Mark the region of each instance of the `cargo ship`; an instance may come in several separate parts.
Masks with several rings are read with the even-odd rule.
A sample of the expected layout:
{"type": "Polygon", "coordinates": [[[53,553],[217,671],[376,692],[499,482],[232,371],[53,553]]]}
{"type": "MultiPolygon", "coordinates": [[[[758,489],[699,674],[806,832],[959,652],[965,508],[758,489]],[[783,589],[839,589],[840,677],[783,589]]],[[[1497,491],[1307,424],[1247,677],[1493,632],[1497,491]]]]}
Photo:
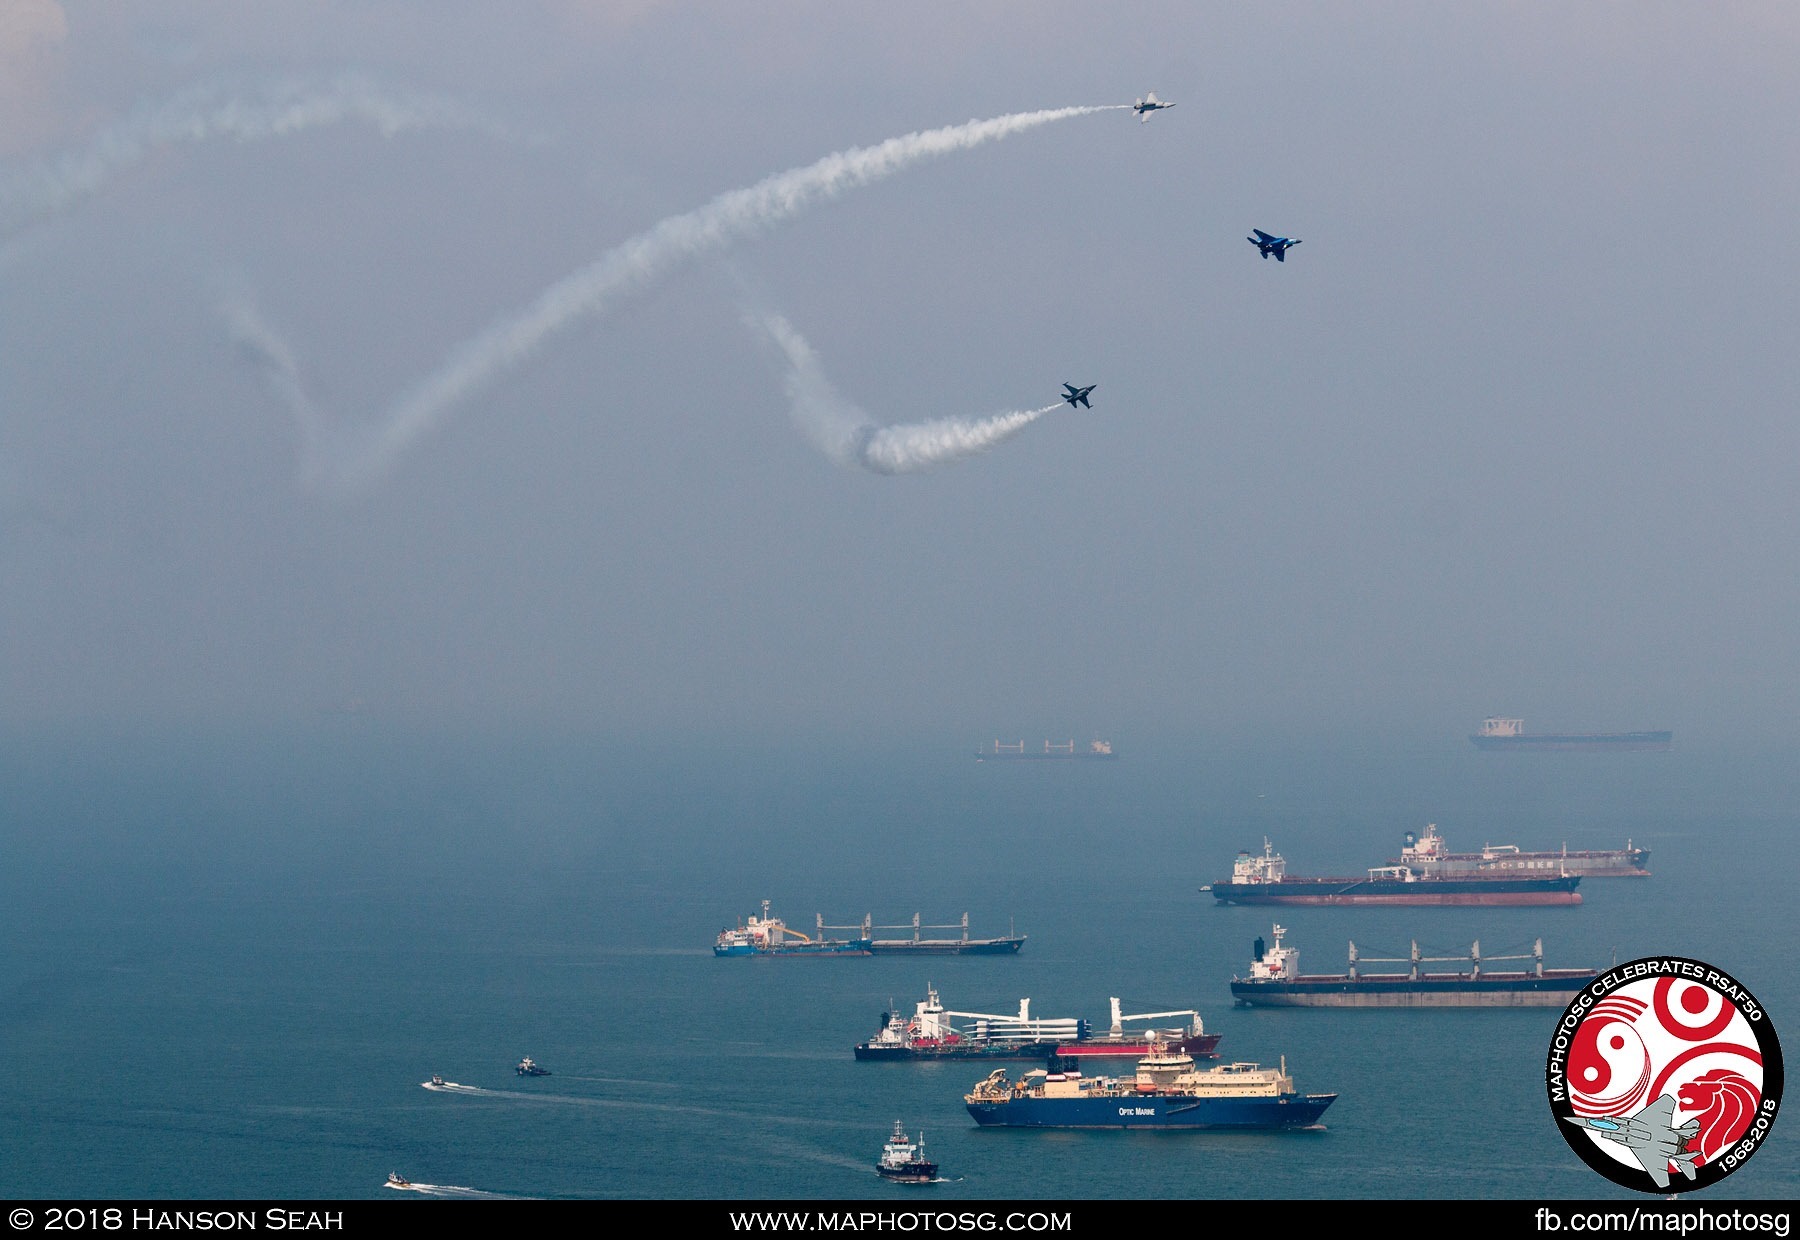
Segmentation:
{"type": "Polygon", "coordinates": [[[1488,750],[1535,751],[1626,750],[1668,750],[1672,743],[1672,732],[1667,730],[1605,733],[1556,733],[1534,734],[1525,732],[1522,719],[1490,717],[1482,722],[1478,731],[1469,738],[1477,747],[1488,750]]]}
{"type": "Polygon", "coordinates": [[[931,925],[922,923],[920,915],[915,913],[910,925],[875,925],[868,914],[859,925],[827,926],[819,915],[817,927],[821,939],[829,931],[852,931],[857,940],[867,940],[873,955],[993,955],[1016,954],[1024,944],[1026,936],[1010,933],[1006,936],[987,938],[971,938],[969,934],[969,916],[965,911],[959,923],[931,925]],[[929,930],[960,930],[960,937],[926,938],[922,933],[929,930]],[[911,937],[893,938],[875,937],[877,931],[911,930],[911,937]]]}
{"type": "Polygon", "coordinates": [[[1541,939],[1535,940],[1530,954],[1483,956],[1477,939],[1466,957],[1423,957],[1415,940],[1407,958],[1376,958],[1360,956],[1353,940],[1350,944],[1348,969],[1344,974],[1300,974],[1296,949],[1283,945],[1284,926],[1273,926],[1274,946],[1268,947],[1260,936],[1254,942],[1248,977],[1234,977],[1229,986],[1237,1006],[1289,1007],[1370,1008],[1565,1007],[1599,974],[1597,969],[1575,968],[1545,969],[1541,939]],[[1369,973],[1361,968],[1367,963],[1408,965],[1407,972],[1369,973]],[[1493,961],[1533,960],[1533,966],[1518,970],[1491,970],[1493,961]],[[1455,963],[1456,971],[1431,971],[1422,965],[1455,963]]]}
{"type": "Polygon", "coordinates": [[[1302,1094],[1297,1091],[1283,1059],[1278,1069],[1244,1061],[1198,1070],[1189,1055],[1169,1054],[1140,1058],[1135,1077],[1084,1077],[1081,1073],[1034,1070],[1011,1082],[1004,1068],[996,1069],[964,1096],[967,1108],[978,1125],[1062,1129],[1224,1129],[1255,1130],[1315,1128],[1338,1094],[1302,1094]]]}
{"type": "Polygon", "coordinates": [[[979,748],[975,756],[978,761],[1029,760],[1114,760],[1118,757],[1110,741],[1096,738],[1084,748],[1078,748],[1073,740],[1061,741],[1044,740],[1041,749],[1028,749],[1024,741],[1006,742],[995,740],[979,748]]]}
{"type": "Polygon", "coordinates": [[[1219,905],[1363,905],[1367,906],[1568,905],[1581,903],[1579,874],[1540,874],[1502,873],[1459,876],[1424,874],[1409,865],[1372,866],[1362,877],[1292,877],[1285,874],[1285,862],[1265,837],[1263,854],[1240,852],[1230,879],[1202,887],[1200,891],[1212,893],[1219,905]]]}
{"type": "Polygon", "coordinates": [[[1062,1044],[1081,1040],[1088,1034],[1088,1022],[1073,1018],[1032,1018],[1029,998],[1021,1000],[1017,1016],[945,1010],[935,987],[928,987],[927,998],[916,1006],[914,1017],[907,1021],[891,1010],[882,1014],[880,1028],[874,1037],[854,1047],[856,1060],[909,1060],[959,1058],[981,1058],[1047,1061],[1062,1044]]]}
{"type": "Polygon", "coordinates": [[[721,930],[714,946],[715,957],[823,957],[868,956],[873,954],[872,942],[866,937],[851,939],[814,938],[787,928],[782,920],[770,914],[771,901],[763,900],[761,916],[752,915],[737,927],[721,930]]]}
{"type": "Polygon", "coordinates": [[[1543,873],[1578,874],[1587,877],[1649,877],[1647,848],[1636,847],[1629,838],[1624,849],[1570,850],[1565,843],[1560,850],[1522,851],[1517,846],[1484,844],[1480,852],[1449,852],[1434,823],[1428,824],[1423,834],[1406,833],[1400,857],[1388,859],[1387,865],[1405,865],[1427,875],[1456,876],[1483,874],[1543,873]]]}
{"type": "Polygon", "coordinates": [[[955,1058],[978,1058],[1059,1062],[1099,1058],[1137,1058],[1156,1051],[1173,1050],[1199,1057],[1213,1057],[1221,1035],[1207,1032],[1197,1011],[1190,1010],[1124,1015],[1119,998],[1111,998],[1112,1022],[1106,1032],[1093,1034],[1088,1021],[1077,1019],[1036,1019],[1030,1016],[1029,999],[1022,1000],[1017,1016],[948,1011],[942,1006],[937,990],[928,987],[927,999],[917,1005],[913,1017],[906,1020],[893,1011],[883,1012],[878,1034],[854,1048],[858,1060],[925,1060],[955,1058]],[[1185,1020],[1181,1026],[1157,1028],[1133,1023],[1175,1019],[1185,1020]]]}

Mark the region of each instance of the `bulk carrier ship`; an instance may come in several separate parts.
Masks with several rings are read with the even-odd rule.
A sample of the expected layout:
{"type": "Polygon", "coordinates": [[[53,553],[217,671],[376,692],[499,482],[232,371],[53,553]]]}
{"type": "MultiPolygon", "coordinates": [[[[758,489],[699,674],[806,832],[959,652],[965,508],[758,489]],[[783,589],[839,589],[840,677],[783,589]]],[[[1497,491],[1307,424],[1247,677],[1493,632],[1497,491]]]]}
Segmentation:
{"type": "Polygon", "coordinates": [[[1300,974],[1297,950],[1283,945],[1284,926],[1273,926],[1274,946],[1268,948],[1260,935],[1254,943],[1248,978],[1233,977],[1229,986],[1237,1006],[1428,1008],[1457,1007],[1566,1007],[1599,973],[1595,968],[1544,968],[1541,938],[1535,941],[1530,955],[1482,956],[1478,939],[1466,957],[1423,957],[1415,940],[1408,958],[1374,958],[1360,956],[1353,940],[1350,944],[1348,969],[1344,974],[1300,974]],[[1534,966],[1525,970],[1495,970],[1488,967],[1494,961],[1534,960],[1534,966]],[[1408,964],[1407,972],[1366,973],[1362,964],[1408,964]],[[1430,971],[1422,965],[1456,963],[1457,971],[1430,971]]]}
{"type": "Polygon", "coordinates": [[[1114,760],[1118,757],[1111,742],[1096,738],[1084,748],[1078,749],[1073,739],[1061,742],[1045,740],[1041,749],[1027,749],[1024,741],[1006,742],[996,740],[979,748],[975,756],[978,761],[1034,760],[1114,760]]]}
{"type": "Polygon", "coordinates": [[[1363,877],[1292,877],[1285,874],[1285,862],[1265,837],[1263,853],[1240,852],[1230,878],[1199,889],[1212,894],[1219,905],[1557,905],[1580,904],[1579,875],[1502,873],[1455,876],[1423,873],[1409,865],[1371,866],[1363,877]]]}

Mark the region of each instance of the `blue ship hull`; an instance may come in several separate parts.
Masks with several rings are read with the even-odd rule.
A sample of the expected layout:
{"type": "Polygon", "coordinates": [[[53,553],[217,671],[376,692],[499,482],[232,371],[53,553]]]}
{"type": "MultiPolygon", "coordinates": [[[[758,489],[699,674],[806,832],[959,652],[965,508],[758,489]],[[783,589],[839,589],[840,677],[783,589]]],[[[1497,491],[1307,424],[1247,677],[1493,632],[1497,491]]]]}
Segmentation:
{"type": "Polygon", "coordinates": [[[1222,1098],[1173,1095],[1119,1095],[1089,1098],[1020,1097],[1004,1101],[969,1101],[966,1106],[978,1125],[1047,1128],[1129,1129],[1134,1128],[1264,1130],[1315,1127],[1337,1094],[1296,1094],[1277,1097],[1222,1098]]]}
{"type": "Polygon", "coordinates": [[[722,944],[714,946],[715,956],[724,957],[754,956],[761,957],[804,957],[869,956],[875,954],[870,940],[860,940],[783,944],[779,946],[759,947],[748,944],[722,944]]]}

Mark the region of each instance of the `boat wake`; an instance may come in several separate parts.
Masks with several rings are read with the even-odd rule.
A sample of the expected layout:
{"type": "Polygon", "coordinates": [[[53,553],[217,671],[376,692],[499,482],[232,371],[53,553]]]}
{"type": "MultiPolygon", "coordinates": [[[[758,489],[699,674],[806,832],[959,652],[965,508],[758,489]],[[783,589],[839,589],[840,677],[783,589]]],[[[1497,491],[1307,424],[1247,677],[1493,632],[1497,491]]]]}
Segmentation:
{"type": "Polygon", "coordinates": [[[508,1194],[495,1193],[464,1186],[447,1186],[413,1182],[398,1184],[390,1180],[384,1187],[398,1191],[413,1192],[432,1197],[459,1199],[511,1199],[508,1194]]]}
{"type": "Polygon", "coordinates": [[[420,1083],[422,1087],[428,1090],[476,1095],[484,1095],[496,1092],[485,1089],[442,1080],[434,1077],[432,1080],[420,1083]]]}

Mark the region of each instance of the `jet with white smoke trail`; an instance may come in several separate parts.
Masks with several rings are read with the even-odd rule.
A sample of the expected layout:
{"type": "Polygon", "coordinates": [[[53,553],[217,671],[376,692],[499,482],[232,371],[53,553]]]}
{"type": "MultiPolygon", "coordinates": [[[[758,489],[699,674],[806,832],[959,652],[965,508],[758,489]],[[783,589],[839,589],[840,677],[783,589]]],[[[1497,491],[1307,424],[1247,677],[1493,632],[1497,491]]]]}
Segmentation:
{"type": "Polygon", "coordinates": [[[344,75],[322,82],[293,78],[266,82],[243,92],[215,84],[198,85],[162,102],[142,105],[123,121],[102,131],[84,146],[22,168],[0,171],[0,237],[10,237],[71,207],[162,146],[224,138],[252,141],[286,136],[323,125],[361,120],[390,137],[401,131],[429,127],[471,128],[502,137],[508,136],[499,125],[448,99],[395,91],[361,75],[344,75]]]}
{"type": "Polygon", "coordinates": [[[974,456],[1013,436],[1060,405],[980,417],[948,417],[921,422],[878,426],[869,415],[842,397],[828,381],[809,343],[781,316],[766,314],[749,318],[781,349],[789,366],[786,381],[793,419],[805,435],[834,461],[885,475],[912,472],[974,456]]]}
{"type": "MultiPolygon", "coordinates": [[[[581,316],[604,310],[622,295],[641,290],[685,260],[714,252],[855,188],[869,185],[931,157],[974,148],[1045,124],[1098,112],[1127,109],[1132,105],[1100,105],[1022,112],[909,134],[866,147],[850,148],[718,197],[696,210],[667,218],[551,286],[523,311],[497,322],[453,352],[445,364],[402,399],[374,429],[372,450],[345,464],[340,481],[350,485],[370,482],[390,467],[394,459],[482,383],[528,359],[555,332],[581,316]]],[[[870,443],[871,459],[897,463],[912,458],[878,434],[870,443]]],[[[947,445],[959,437],[940,427],[931,442],[947,445]]]]}

